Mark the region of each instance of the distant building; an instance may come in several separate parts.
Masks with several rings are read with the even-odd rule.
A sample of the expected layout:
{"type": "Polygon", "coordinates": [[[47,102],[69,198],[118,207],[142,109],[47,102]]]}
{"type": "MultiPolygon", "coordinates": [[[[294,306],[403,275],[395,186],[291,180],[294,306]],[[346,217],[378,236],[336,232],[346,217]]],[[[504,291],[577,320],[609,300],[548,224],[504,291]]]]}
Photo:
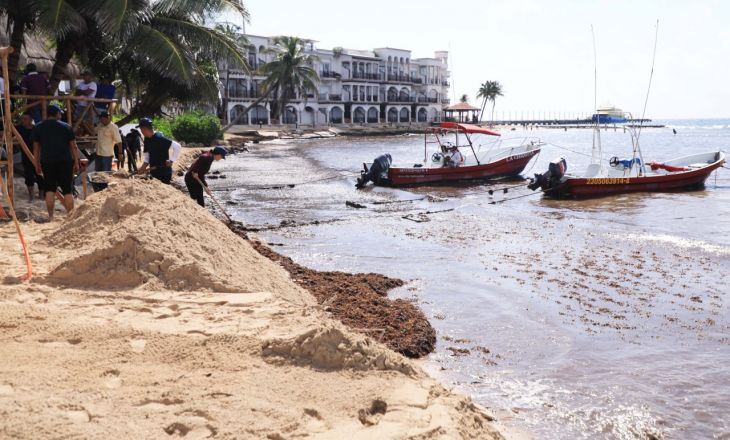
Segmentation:
{"type": "MultiPolygon", "coordinates": [[[[318,91],[305,97],[301,96],[291,102],[282,114],[281,124],[321,125],[351,123],[360,124],[383,123],[424,123],[441,121],[444,107],[449,104],[448,95],[449,90],[448,51],[436,51],[433,58],[411,59],[411,51],[391,48],[380,48],[369,51],[342,49],[325,50],[316,48],[313,42],[308,42],[308,49],[319,58],[314,67],[320,75],[321,80],[318,91]]],[[[252,77],[239,70],[232,70],[221,64],[219,73],[221,80],[221,94],[225,121],[235,121],[241,112],[261,96],[260,84],[266,78],[256,75],[252,77]]],[[[270,60],[271,56],[264,51],[273,46],[273,38],[250,35],[245,35],[250,43],[248,61],[253,71],[270,60]]],[[[270,105],[264,101],[239,120],[241,125],[271,124],[270,105]]]]}

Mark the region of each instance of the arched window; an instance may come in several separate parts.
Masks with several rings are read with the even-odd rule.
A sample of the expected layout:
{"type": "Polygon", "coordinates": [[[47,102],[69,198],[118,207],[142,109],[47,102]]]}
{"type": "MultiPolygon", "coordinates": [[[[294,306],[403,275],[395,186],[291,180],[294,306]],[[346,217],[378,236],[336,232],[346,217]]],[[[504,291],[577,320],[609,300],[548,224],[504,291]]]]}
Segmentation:
{"type": "Polygon", "coordinates": [[[367,117],[367,122],[370,123],[375,123],[379,122],[379,112],[377,108],[373,107],[372,107],[368,110],[367,117]]]}
{"type": "Polygon", "coordinates": [[[353,115],[353,122],[356,123],[364,123],[366,120],[366,115],[365,110],[361,107],[357,107],[354,112],[353,115]]]}
{"type": "Polygon", "coordinates": [[[341,124],[343,121],[343,112],[341,108],[339,107],[333,107],[330,111],[330,123],[337,124],[341,124]]]}
{"type": "Polygon", "coordinates": [[[388,122],[398,122],[398,113],[397,109],[393,108],[390,108],[388,111],[388,122]]]}
{"type": "Polygon", "coordinates": [[[427,112],[425,108],[422,108],[418,110],[417,118],[418,122],[427,122],[427,112]]]}
{"type": "Polygon", "coordinates": [[[298,122],[296,110],[292,107],[287,107],[283,115],[282,114],[283,123],[286,124],[295,124],[298,122]]]}
{"type": "Polygon", "coordinates": [[[249,116],[252,124],[256,125],[257,124],[268,124],[268,111],[264,106],[258,105],[249,111],[249,116]]]}
{"type": "Polygon", "coordinates": [[[407,108],[405,107],[400,110],[400,122],[409,122],[410,120],[410,110],[407,108]]]}

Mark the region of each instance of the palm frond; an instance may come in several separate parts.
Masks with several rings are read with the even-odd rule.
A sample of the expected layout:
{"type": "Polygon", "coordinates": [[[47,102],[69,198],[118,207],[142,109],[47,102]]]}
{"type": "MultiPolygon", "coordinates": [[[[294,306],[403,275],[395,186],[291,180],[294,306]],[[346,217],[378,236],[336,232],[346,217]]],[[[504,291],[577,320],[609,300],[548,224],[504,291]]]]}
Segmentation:
{"type": "Polygon", "coordinates": [[[126,56],[131,57],[144,66],[159,74],[160,76],[190,85],[193,81],[193,74],[196,70],[195,59],[193,55],[170,36],[147,24],[139,25],[134,35],[129,41],[124,50],[126,56]]]}
{"type": "Polygon", "coordinates": [[[130,36],[133,31],[139,23],[147,22],[151,16],[152,11],[149,0],[87,0],[83,6],[79,8],[82,13],[90,17],[93,17],[100,30],[107,33],[111,33],[123,40],[130,36]]]}
{"type": "Polygon", "coordinates": [[[58,38],[62,39],[73,33],[82,33],[86,31],[87,27],[85,19],[79,11],[75,9],[69,1],[65,0],[28,0],[27,6],[33,10],[37,11],[36,25],[45,32],[58,38]]]}
{"type": "Polygon", "coordinates": [[[242,0],[159,0],[153,4],[154,11],[159,14],[179,16],[184,14],[189,17],[207,17],[225,12],[234,12],[240,15],[247,22],[250,18],[249,12],[245,7],[242,0]]]}
{"type": "Polygon", "coordinates": [[[205,54],[207,57],[215,59],[223,59],[230,63],[243,69],[249,71],[247,60],[243,57],[244,49],[239,41],[227,34],[211,28],[187,21],[163,16],[157,16],[151,21],[151,26],[163,33],[176,36],[190,46],[196,47],[200,54],[205,54]]]}

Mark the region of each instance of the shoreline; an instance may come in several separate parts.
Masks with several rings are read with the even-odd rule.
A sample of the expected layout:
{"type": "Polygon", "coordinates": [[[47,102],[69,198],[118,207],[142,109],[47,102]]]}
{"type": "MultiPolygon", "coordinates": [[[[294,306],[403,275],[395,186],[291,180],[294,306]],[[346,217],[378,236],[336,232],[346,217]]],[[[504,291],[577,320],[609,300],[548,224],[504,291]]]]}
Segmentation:
{"type": "MultiPolygon", "coordinates": [[[[419,358],[434,352],[436,342],[436,332],[421,309],[414,304],[402,299],[394,300],[388,297],[389,290],[406,285],[405,281],[373,273],[363,273],[323,272],[305,267],[278,253],[260,239],[250,237],[248,229],[241,223],[228,224],[219,218],[232,231],[251,244],[258,253],[272,261],[281,265],[291,276],[293,281],[314,296],[320,304],[326,307],[326,311],[353,331],[372,337],[397,352],[409,358],[419,358]]],[[[206,149],[192,148],[185,148],[174,171],[177,176],[181,176],[199,153],[206,149]]],[[[245,147],[245,141],[229,136],[226,140],[230,147],[237,148],[245,147]]],[[[187,196],[187,190],[178,181],[176,186],[187,196]]],[[[209,209],[212,215],[216,214],[209,209]]]]}
{"type": "MultiPolygon", "coordinates": [[[[377,342],[377,338],[357,334],[338,321],[278,263],[271,260],[180,191],[155,182],[121,180],[80,204],[74,212],[46,223],[25,222],[22,227],[30,246],[36,277],[27,284],[10,275],[22,272],[22,261],[17,257],[17,238],[10,223],[0,223],[0,247],[8,258],[0,264],[6,276],[0,282],[0,411],[9,416],[0,425],[0,434],[12,438],[63,436],[88,438],[184,436],[191,438],[225,437],[286,439],[304,436],[322,439],[406,438],[410,439],[467,438],[504,439],[491,422],[495,420],[469,398],[451,393],[414,363],[377,342]]],[[[334,284],[380,281],[372,290],[371,298],[402,282],[376,275],[321,274],[284,261],[310,283],[334,275],[334,284]]],[[[39,217],[40,204],[20,206],[30,220],[39,217]]],[[[320,285],[322,292],[333,287],[333,283],[320,285]]]]}

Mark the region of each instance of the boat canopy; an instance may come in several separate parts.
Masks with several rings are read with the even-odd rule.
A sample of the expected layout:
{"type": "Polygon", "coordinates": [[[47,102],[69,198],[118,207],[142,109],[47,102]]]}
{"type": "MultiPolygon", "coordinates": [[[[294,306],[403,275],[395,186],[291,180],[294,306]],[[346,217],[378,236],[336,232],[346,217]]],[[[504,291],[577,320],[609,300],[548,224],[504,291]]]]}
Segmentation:
{"type": "Polygon", "coordinates": [[[493,136],[501,136],[501,134],[497,132],[490,130],[484,128],[477,125],[471,124],[465,124],[450,122],[441,122],[438,128],[444,129],[457,130],[469,134],[483,134],[493,136]]]}

